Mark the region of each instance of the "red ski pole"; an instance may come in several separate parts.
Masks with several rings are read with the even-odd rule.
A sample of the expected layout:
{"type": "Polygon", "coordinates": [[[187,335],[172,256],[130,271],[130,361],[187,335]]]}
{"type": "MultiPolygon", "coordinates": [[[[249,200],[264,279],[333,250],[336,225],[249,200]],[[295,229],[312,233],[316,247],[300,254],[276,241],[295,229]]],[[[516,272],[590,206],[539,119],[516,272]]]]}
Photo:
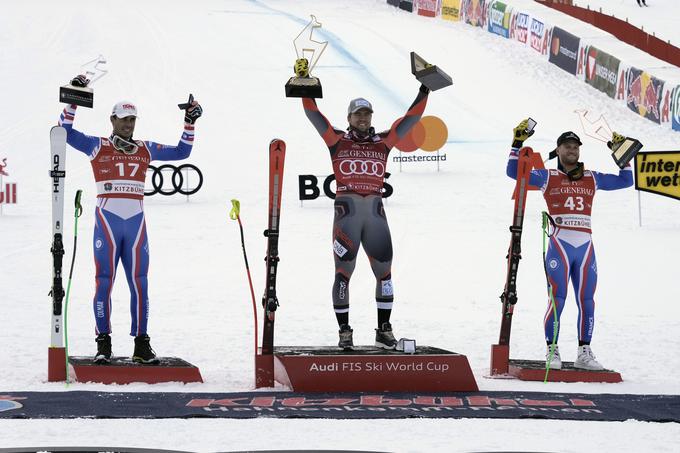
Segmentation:
{"type": "Polygon", "coordinates": [[[240,219],[240,202],[235,199],[231,199],[232,207],[229,216],[232,220],[237,220],[239,225],[242,248],[248,279],[252,300],[254,318],[255,336],[255,355],[257,355],[258,345],[257,347],[258,337],[258,330],[257,311],[253,287],[246,251],[244,239],[244,233],[242,223],[240,219]]]}

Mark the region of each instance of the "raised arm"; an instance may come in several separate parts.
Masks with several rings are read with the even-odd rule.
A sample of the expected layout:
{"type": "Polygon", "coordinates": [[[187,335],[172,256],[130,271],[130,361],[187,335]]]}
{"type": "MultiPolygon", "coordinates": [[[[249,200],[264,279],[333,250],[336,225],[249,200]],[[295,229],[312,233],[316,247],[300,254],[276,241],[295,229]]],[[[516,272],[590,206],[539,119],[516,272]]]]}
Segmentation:
{"type": "Polygon", "coordinates": [[[100,147],[100,138],[87,135],[73,128],[73,124],[77,106],[75,105],[67,105],[63,110],[57,125],[64,127],[67,132],[67,143],[75,149],[89,156],[92,156],[93,152],[100,147]]]}
{"type": "Polygon", "coordinates": [[[342,130],[336,129],[332,126],[326,117],[320,112],[314,98],[302,98],[302,102],[305,114],[329,148],[335,145],[345,133],[342,130]]]}
{"type": "Polygon", "coordinates": [[[596,188],[599,190],[606,190],[604,191],[616,190],[629,187],[633,185],[633,173],[630,164],[627,164],[624,168],[619,171],[618,175],[601,173],[597,172],[592,172],[594,176],[596,184],[596,188]]]}
{"type": "Polygon", "coordinates": [[[185,112],[183,132],[177,145],[176,146],[160,144],[152,141],[146,141],[145,143],[151,154],[151,160],[169,161],[186,159],[190,156],[193,146],[195,125],[195,121],[202,116],[203,110],[199,103],[193,100],[191,106],[185,112]]]}
{"type": "Polygon", "coordinates": [[[428,97],[429,90],[425,85],[421,85],[418,93],[414,101],[409,108],[404,116],[395,122],[392,127],[388,132],[384,140],[386,146],[390,149],[394,147],[420,120],[424,112],[428,97]]]}
{"type": "MultiPolygon", "coordinates": [[[[529,184],[532,186],[539,187],[543,191],[548,180],[548,171],[544,169],[533,169],[530,173],[529,184]]],[[[513,179],[517,178],[519,154],[519,148],[512,147],[506,167],[506,174],[513,179]]]]}

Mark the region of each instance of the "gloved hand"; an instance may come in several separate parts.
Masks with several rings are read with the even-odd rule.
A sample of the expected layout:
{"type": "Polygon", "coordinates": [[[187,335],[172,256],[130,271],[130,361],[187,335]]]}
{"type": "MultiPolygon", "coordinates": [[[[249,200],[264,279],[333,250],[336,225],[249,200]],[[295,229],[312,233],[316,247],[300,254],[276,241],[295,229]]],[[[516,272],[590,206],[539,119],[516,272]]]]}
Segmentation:
{"type": "Polygon", "coordinates": [[[428,94],[430,93],[430,89],[425,85],[421,83],[421,85],[419,89],[420,92],[427,95],[428,94]]]}
{"type": "Polygon", "coordinates": [[[87,87],[90,81],[86,76],[81,74],[73,78],[70,82],[71,85],[75,87],[87,87]]]}
{"type": "Polygon", "coordinates": [[[294,71],[297,77],[308,77],[309,75],[309,63],[307,59],[305,58],[301,58],[296,60],[294,68],[294,71]]]}
{"type": "Polygon", "coordinates": [[[202,116],[203,110],[201,106],[196,100],[191,102],[191,106],[185,110],[185,114],[184,121],[190,124],[194,124],[196,120],[202,116]]]}
{"type": "Polygon", "coordinates": [[[617,149],[625,140],[627,137],[624,136],[616,132],[612,132],[612,140],[607,142],[607,147],[613,151],[617,149]]]}
{"type": "Polygon", "coordinates": [[[524,141],[534,134],[534,130],[528,131],[528,119],[523,119],[513,130],[513,137],[512,148],[521,148],[524,141]]]}

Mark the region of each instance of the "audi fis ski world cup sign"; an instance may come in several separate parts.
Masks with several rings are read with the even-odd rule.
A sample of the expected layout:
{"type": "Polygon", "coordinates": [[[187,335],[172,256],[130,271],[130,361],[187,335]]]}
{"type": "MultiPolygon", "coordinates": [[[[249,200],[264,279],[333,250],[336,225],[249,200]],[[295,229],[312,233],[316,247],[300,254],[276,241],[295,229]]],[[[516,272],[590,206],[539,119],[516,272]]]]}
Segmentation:
{"type": "Polygon", "coordinates": [[[151,181],[152,189],[144,192],[144,196],[151,196],[157,194],[169,196],[175,194],[192,195],[199,191],[203,184],[203,176],[201,171],[195,165],[189,164],[183,164],[179,166],[175,166],[170,164],[165,164],[157,167],[149,164],[147,172],[152,172],[151,181]]]}
{"type": "Polygon", "coordinates": [[[635,179],[636,189],[640,191],[648,192],[680,200],[680,151],[659,151],[657,152],[640,152],[635,157],[635,169],[636,175],[635,179]]]}

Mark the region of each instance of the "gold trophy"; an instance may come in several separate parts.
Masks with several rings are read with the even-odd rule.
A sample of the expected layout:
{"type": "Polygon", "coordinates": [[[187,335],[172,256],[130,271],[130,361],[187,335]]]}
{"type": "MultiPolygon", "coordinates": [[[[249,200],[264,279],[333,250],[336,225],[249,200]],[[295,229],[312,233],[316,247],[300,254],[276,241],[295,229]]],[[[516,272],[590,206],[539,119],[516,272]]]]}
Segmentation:
{"type": "Polygon", "coordinates": [[[89,108],[93,108],[93,90],[91,86],[94,82],[106,74],[108,71],[100,66],[106,64],[106,60],[101,54],[98,57],[81,65],[81,72],[89,81],[88,86],[75,86],[70,83],[60,87],[59,100],[62,103],[73,104],[89,108]]]}
{"type": "MultiPolygon", "coordinates": [[[[322,98],[322,87],[319,79],[310,74],[329,42],[320,42],[313,39],[314,29],[321,28],[322,24],[318,22],[315,16],[311,15],[311,21],[307,25],[293,41],[298,61],[305,66],[306,72],[305,76],[296,76],[289,79],[285,86],[286,97],[311,98],[322,98]]],[[[298,64],[296,64],[296,74],[298,74],[298,64]]]]}
{"type": "Polygon", "coordinates": [[[639,140],[633,138],[620,136],[622,137],[616,141],[609,141],[607,144],[612,151],[612,157],[618,166],[623,169],[634,156],[641,150],[643,146],[639,140]]]}

